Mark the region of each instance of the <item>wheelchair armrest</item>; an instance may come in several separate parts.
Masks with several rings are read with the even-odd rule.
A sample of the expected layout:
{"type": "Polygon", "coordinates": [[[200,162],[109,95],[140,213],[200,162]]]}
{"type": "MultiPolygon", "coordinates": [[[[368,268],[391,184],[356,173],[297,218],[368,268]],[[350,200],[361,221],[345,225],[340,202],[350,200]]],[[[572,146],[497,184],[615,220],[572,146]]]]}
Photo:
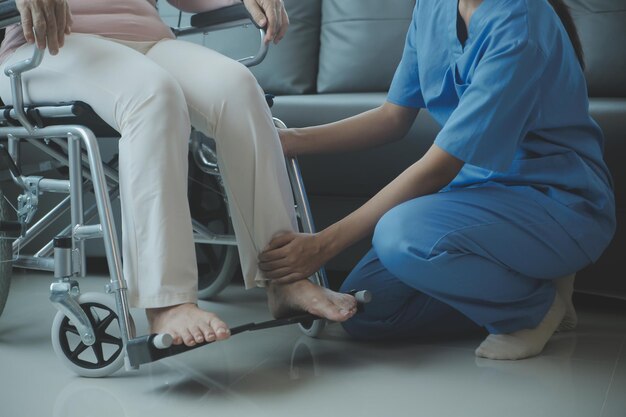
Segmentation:
{"type": "Polygon", "coordinates": [[[257,28],[261,29],[261,27],[257,25],[243,3],[234,5],[211,11],[199,13],[192,16],[190,22],[192,27],[210,29],[213,27],[241,21],[251,21],[257,28]]]}
{"type": "Polygon", "coordinates": [[[12,24],[20,22],[20,15],[16,5],[15,1],[10,0],[8,1],[0,1],[0,30],[12,24]]]}
{"type": "Polygon", "coordinates": [[[261,32],[261,40],[259,49],[256,55],[237,60],[246,66],[251,67],[257,65],[263,61],[267,54],[269,49],[269,44],[264,41],[266,27],[258,26],[243,3],[205,12],[193,15],[190,20],[190,26],[186,28],[171,28],[176,37],[193,34],[211,32],[242,26],[253,24],[261,32]]]}

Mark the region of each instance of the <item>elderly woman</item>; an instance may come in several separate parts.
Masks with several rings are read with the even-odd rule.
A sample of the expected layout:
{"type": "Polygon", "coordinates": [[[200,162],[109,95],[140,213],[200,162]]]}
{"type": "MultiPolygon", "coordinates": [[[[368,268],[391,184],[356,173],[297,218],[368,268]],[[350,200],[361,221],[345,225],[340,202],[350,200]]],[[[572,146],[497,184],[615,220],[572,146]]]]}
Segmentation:
{"type": "MultiPolygon", "coordinates": [[[[267,280],[257,266],[257,256],[276,233],[297,230],[292,197],[278,135],[263,95],[255,79],[244,66],[207,48],[176,39],[157,13],[155,0],[16,0],[22,23],[8,28],[0,53],[3,68],[32,55],[32,44],[48,51],[40,67],[24,76],[25,98],[30,102],[86,101],[108,123],[121,133],[119,161],[122,213],[124,272],[130,288],[129,297],[131,306],[145,308],[152,332],[171,334],[177,344],[193,345],[205,341],[223,340],[229,337],[229,328],[217,316],[199,309],[197,302],[197,270],[190,214],[186,195],[188,140],[191,126],[216,140],[220,167],[227,188],[246,286],[265,286],[267,280]]],[[[274,283],[268,285],[269,304],[274,315],[281,316],[296,310],[304,310],[335,321],[344,321],[355,313],[354,297],[332,292],[304,280],[285,285],[274,283]]],[[[245,5],[259,25],[268,26],[266,42],[279,42],[288,28],[288,17],[281,0],[244,0],[245,5]]],[[[233,4],[238,0],[171,0],[172,5],[187,11],[201,11],[233,4]]],[[[11,100],[9,82],[5,77],[0,83],[0,94],[5,101],[11,100]]]]}

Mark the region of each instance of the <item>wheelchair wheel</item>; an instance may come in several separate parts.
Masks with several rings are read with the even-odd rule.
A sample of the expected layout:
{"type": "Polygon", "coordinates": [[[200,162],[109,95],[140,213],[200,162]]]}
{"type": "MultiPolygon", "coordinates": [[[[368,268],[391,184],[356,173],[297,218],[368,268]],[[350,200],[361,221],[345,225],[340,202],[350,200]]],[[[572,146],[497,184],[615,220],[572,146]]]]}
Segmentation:
{"type": "MultiPolygon", "coordinates": [[[[233,235],[225,190],[221,178],[216,170],[206,165],[206,161],[199,161],[196,156],[197,150],[193,150],[190,159],[190,173],[188,193],[192,218],[214,233],[221,235],[233,235]]],[[[233,279],[240,272],[237,246],[200,244],[196,244],[196,253],[198,264],[198,294],[201,299],[210,299],[218,295],[233,279]]],[[[200,146],[209,147],[208,151],[204,156],[211,158],[214,145],[211,140],[205,137],[200,137],[194,146],[200,146]]],[[[217,166],[217,160],[208,162],[212,166],[217,166]]]]}
{"type": "MultiPolygon", "coordinates": [[[[6,235],[0,231],[0,315],[1,315],[5,306],[9,291],[12,274],[12,241],[6,238],[6,235]]],[[[0,221],[8,219],[8,206],[1,191],[0,192],[0,221]]]]}
{"type": "MultiPolygon", "coordinates": [[[[80,376],[94,378],[104,377],[112,374],[121,368],[124,363],[124,349],[120,331],[118,316],[114,297],[103,293],[85,293],[78,296],[78,302],[83,310],[87,315],[96,333],[96,342],[91,346],[87,346],[81,341],[76,328],[63,313],[58,311],[53,321],[51,334],[53,349],[63,364],[80,376]]],[[[132,317],[128,325],[134,328],[132,317]]]]}

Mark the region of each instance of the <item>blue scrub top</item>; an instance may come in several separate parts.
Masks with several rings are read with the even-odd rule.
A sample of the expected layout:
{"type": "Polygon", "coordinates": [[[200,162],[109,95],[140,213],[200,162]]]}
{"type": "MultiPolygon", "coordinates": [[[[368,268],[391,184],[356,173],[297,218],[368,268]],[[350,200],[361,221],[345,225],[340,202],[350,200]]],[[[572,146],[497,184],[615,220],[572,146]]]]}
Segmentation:
{"type": "Polygon", "coordinates": [[[417,0],[402,59],[391,86],[387,100],[399,106],[427,109],[442,127],[434,144],[466,163],[459,174],[443,192],[455,189],[488,185],[507,186],[532,198],[544,207],[580,245],[592,261],[596,260],[609,243],[615,231],[615,206],[611,176],[602,157],[604,139],[600,128],[590,116],[585,78],[565,28],[547,0],[484,0],[471,18],[466,42],[462,45],[457,34],[458,0],[417,0]]]}

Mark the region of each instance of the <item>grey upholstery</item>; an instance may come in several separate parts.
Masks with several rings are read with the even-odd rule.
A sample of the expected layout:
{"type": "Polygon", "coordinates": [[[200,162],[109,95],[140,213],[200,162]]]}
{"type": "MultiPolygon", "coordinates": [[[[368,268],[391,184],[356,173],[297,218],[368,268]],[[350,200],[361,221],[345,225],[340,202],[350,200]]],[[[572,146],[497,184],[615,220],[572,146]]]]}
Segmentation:
{"type": "Polygon", "coordinates": [[[605,159],[614,178],[617,209],[618,228],[614,240],[599,261],[578,274],[576,285],[577,290],[595,293],[626,297],[626,280],[623,280],[624,268],[622,261],[626,253],[626,171],[623,166],[626,155],[626,47],[626,0],[566,0],[571,9],[578,28],[585,53],[587,66],[586,77],[588,81],[590,100],[590,108],[592,115],[602,128],[606,139],[605,146],[605,159]]]}
{"type": "Polygon", "coordinates": [[[318,92],[326,93],[386,91],[401,57],[403,46],[415,1],[411,0],[324,0],[322,6],[322,18],[320,64],[318,78],[318,92]]]}
{"type": "MultiPolygon", "coordinates": [[[[309,193],[313,195],[347,197],[369,198],[425,153],[440,128],[425,110],[420,115],[410,134],[401,141],[381,148],[371,149],[350,154],[350,163],[346,164],[346,154],[338,154],[311,156],[300,158],[301,165],[309,193]]],[[[328,123],[366,111],[379,106],[385,101],[386,93],[347,93],[345,94],[325,94],[296,97],[292,96],[278,97],[273,112],[277,117],[289,121],[289,125],[294,127],[328,123]]]]}
{"type": "Polygon", "coordinates": [[[626,97],[626,57],[624,40],[626,40],[626,0],[567,0],[578,28],[585,53],[587,66],[586,74],[591,97],[626,97]]]}

